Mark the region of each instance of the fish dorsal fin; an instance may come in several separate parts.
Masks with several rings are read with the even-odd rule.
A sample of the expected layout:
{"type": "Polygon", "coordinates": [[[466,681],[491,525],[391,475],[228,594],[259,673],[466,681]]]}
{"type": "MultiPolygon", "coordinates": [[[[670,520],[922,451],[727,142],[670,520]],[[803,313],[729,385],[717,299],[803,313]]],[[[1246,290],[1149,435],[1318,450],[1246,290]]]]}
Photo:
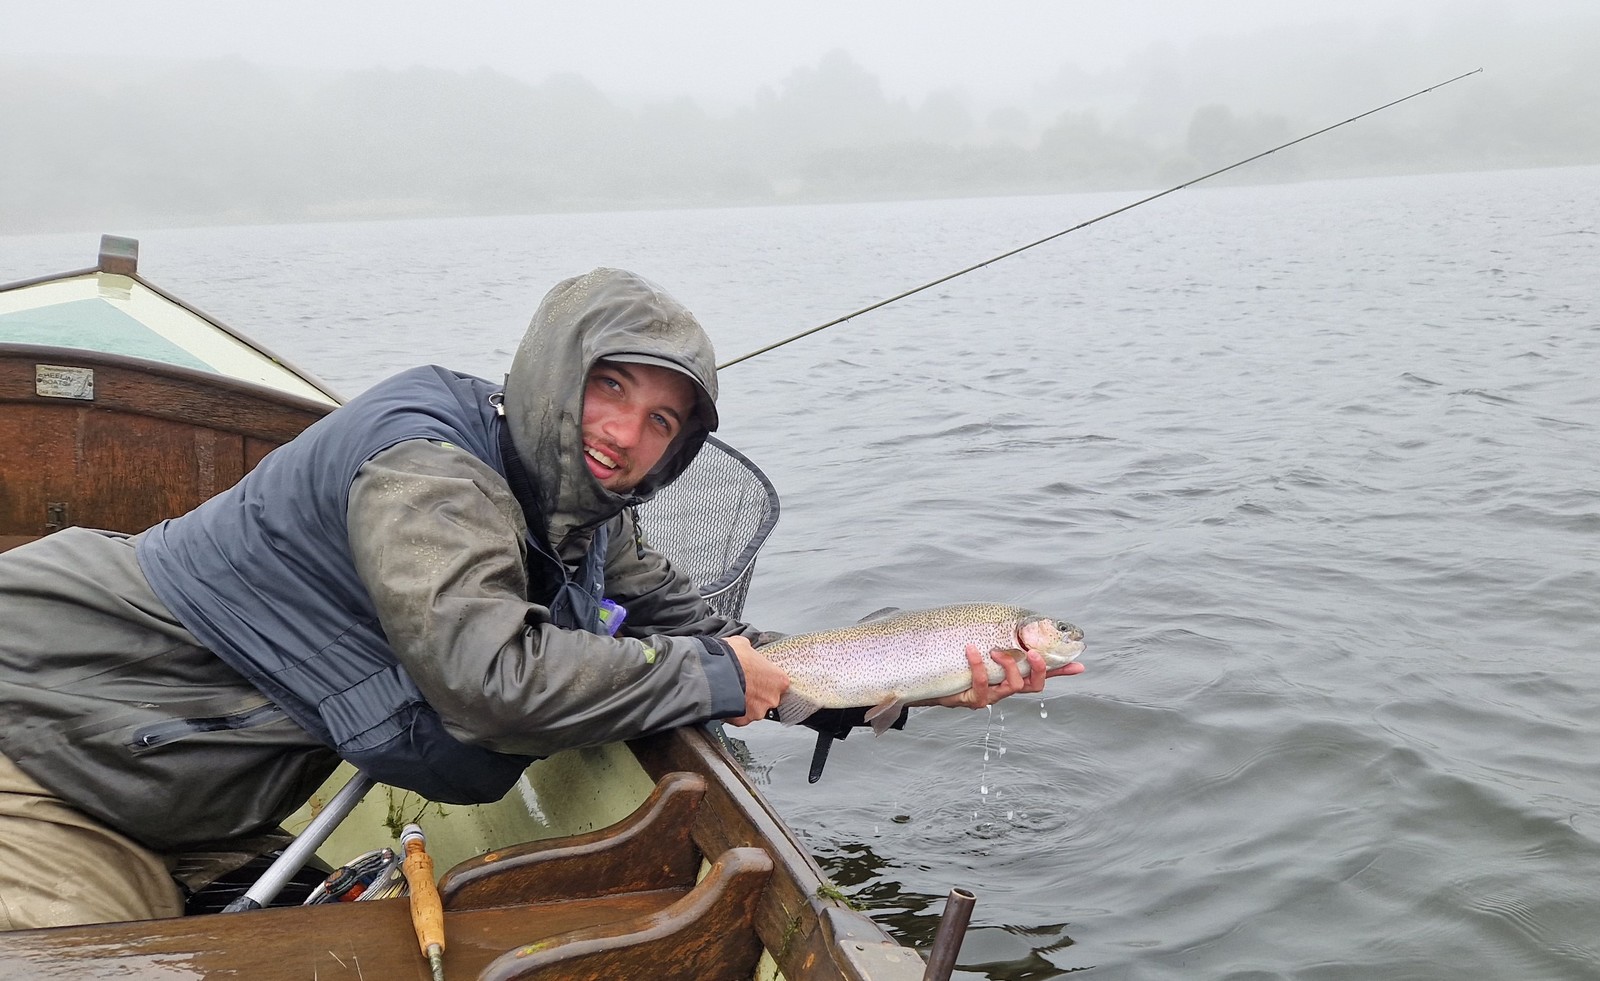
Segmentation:
{"type": "Polygon", "coordinates": [[[867,614],[859,619],[857,623],[862,624],[877,620],[881,620],[901,612],[901,608],[892,606],[888,606],[879,609],[867,614]]]}

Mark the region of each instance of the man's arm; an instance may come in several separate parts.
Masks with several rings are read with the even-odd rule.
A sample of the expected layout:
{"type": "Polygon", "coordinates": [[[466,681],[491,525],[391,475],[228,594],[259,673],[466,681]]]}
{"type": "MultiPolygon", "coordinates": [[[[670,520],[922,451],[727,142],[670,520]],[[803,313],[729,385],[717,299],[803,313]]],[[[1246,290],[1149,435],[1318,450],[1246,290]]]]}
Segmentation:
{"type": "MultiPolygon", "coordinates": [[[[607,559],[607,595],[629,609],[624,631],[691,635],[713,633],[731,639],[741,636],[756,644],[781,636],[763,632],[742,622],[723,618],[712,610],[686,576],[674,569],[666,558],[648,547],[648,536],[636,536],[631,514],[625,513],[616,520],[607,559]]],[[[1031,673],[1024,678],[1014,658],[1002,657],[996,659],[1006,673],[1000,682],[991,685],[984,656],[975,645],[968,645],[967,655],[973,678],[973,686],[960,694],[914,703],[920,706],[986,708],[1013,694],[1034,694],[1041,691],[1047,678],[1082,673],[1084,667],[1077,662],[1049,671],[1037,651],[1026,655],[1031,673]]],[[[865,726],[857,711],[835,711],[817,725],[828,727],[839,739],[848,728],[865,726]]],[[[728,721],[739,726],[762,716],[759,711],[728,721]]],[[[746,651],[739,650],[741,663],[747,663],[746,651]]],[[[904,727],[906,716],[904,711],[896,727],[904,727]]],[[[788,686],[786,677],[776,695],[788,686]]],[[[746,667],[746,675],[761,671],[746,667]]],[[[759,650],[747,652],[759,657],[759,650]]]]}
{"type": "Polygon", "coordinates": [[[670,564],[667,558],[649,547],[635,525],[631,510],[615,519],[606,561],[606,595],[629,611],[623,627],[624,634],[645,637],[658,634],[670,636],[716,636],[724,639],[738,659],[745,682],[746,711],[726,721],[739,727],[766,716],[788,688],[788,676],[759,653],[754,646],[776,636],[716,613],[702,596],[696,584],[670,564]]]}
{"type": "Polygon", "coordinates": [[[606,564],[606,595],[626,608],[629,613],[623,629],[626,634],[641,636],[648,634],[742,636],[760,643],[761,632],[741,621],[721,616],[701,597],[698,586],[671,564],[669,559],[649,546],[648,534],[638,535],[631,510],[614,518],[606,564]]]}
{"type": "Polygon", "coordinates": [[[547,607],[527,601],[523,516],[505,481],[482,461],[453,446],[415,439],[388,449],[364,464],[352,485],[348,510],[350,542],[358,571],[374,601],[384,633],[407,672],[456,738],[500,751],[544,756],[565,748],[618,740],[655,730],[748,712],[741,668],[726,646],[691,636],[609,637],[554,627],[547,607]]]}

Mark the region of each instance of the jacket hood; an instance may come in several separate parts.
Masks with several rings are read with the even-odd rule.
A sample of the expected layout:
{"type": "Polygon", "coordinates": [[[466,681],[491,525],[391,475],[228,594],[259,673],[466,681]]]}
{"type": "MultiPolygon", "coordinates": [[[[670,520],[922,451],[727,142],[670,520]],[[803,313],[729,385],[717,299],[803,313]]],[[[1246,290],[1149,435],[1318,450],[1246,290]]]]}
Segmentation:
{"type": "Polygon", "coordinates": [[[558,546],[574,529],[592,525],[646,499],[684,472],[717,424],[715,355],[709,339],[693,315],[660,287],[626,270],[600,268],[557,284],[543,299],[513,358],[505,389],[504,407],[512,441],[530,476],[549,527],[550,542],[558,546]],[[596,362],[607,359],[663,365],[691,378],[698,398],[693,419],[659,465],[625,497],[606,490],[589,472],[582,459],[582,406],[587,375],[596,362]]]}

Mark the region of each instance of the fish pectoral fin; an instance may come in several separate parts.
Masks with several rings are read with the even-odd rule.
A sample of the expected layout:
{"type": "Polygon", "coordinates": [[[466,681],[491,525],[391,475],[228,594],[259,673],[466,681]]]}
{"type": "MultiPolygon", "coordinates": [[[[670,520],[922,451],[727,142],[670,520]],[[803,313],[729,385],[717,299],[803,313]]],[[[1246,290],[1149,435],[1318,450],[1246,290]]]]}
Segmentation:
{"type": "Polygon", "coordinates": [[[856,623],[866,623],[871,621],[886,618],[902,611],[900,607],[888,606],[879,609],[867,614],[859,619],[856,623]]]}
{"type": "Polygon", "coordinates": [[[818,711],[822,706],[790,690],[781,697],[777,708],[778,720],[785,726],[791,726],[803,721],[818,711]]]}
{"type": "Polygon", "coordinates": [[[871,725],[875,735],[881,735],[893,726],[899,718],[901,712],[908,703],[898,695],[891,695],[868,710],[863,719],[871,725]]]}

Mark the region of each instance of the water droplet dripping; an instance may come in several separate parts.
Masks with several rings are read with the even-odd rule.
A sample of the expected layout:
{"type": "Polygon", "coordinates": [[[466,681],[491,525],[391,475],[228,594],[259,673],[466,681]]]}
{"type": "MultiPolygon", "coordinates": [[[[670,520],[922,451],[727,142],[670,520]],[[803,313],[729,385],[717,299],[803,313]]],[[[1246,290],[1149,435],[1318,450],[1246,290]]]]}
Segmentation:
{"type": "Polygon", "coordinates": [[[980,787],[980,794],[986,796],[988,795],[989,791],[988,787],[985,784],[980,787]]]}
{"type": "Polygon", "coordinates": [[[1040,718],[1048,718],[1048,712],[1044,701],[1040,701],[1040,718]]]}

